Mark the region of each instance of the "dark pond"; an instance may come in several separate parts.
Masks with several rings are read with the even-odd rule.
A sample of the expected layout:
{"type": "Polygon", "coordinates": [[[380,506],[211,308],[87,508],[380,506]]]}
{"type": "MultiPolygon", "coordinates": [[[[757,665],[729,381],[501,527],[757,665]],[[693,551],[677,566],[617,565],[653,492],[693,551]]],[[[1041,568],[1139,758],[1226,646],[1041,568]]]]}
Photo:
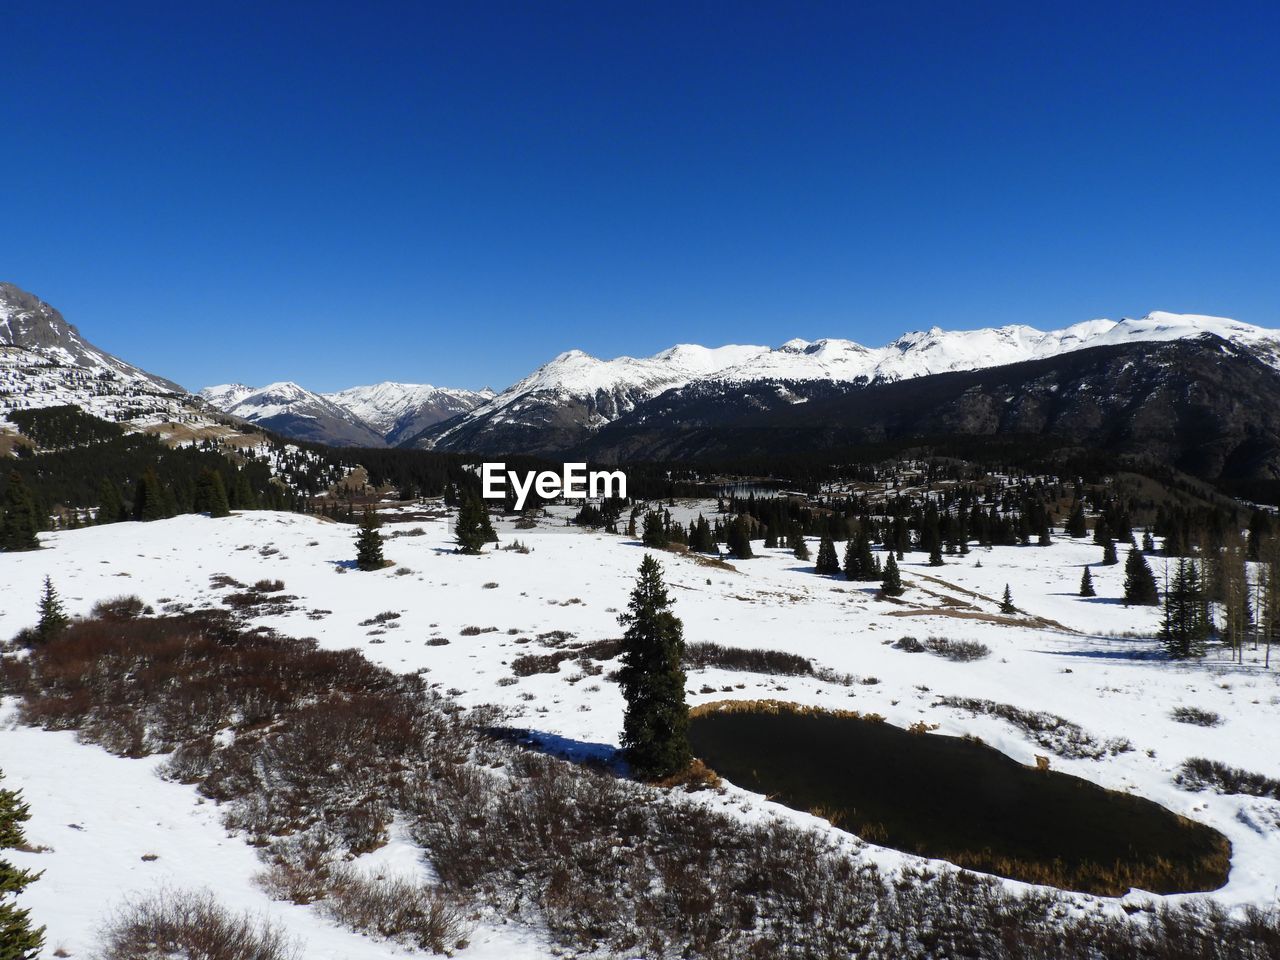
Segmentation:
{"type": "Polygon", "coordinates": [[[889,724],[846,715],[761,708],[748,711],[702,713],[692,719],[690,732],[694,753],[728,781],[796,809],[818,813],[842,828],[878,844],[1006,877],[1104,895],[1121,895],[1132,886],[1159,893],[1213,890],[1226,883],[1231,847],[1219,832],[1177,815],[1152,801],[1105,789],[1074,776],[1023,766],[995,749],[961,738],[910,732],[889,724]]]}

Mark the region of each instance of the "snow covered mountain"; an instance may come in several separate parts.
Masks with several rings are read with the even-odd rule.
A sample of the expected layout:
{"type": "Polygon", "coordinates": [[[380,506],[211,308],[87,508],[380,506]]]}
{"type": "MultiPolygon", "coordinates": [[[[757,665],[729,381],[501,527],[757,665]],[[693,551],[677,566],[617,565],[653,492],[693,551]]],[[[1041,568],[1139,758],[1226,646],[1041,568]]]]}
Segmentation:
{"type": "Polygon", "coordinates": [[[1235,344],[1273,368],[1280,369],[1280,332],[1224,318],[1156,312],[1139,319],[1093,320],[1046,332],[1024,325],[951,332],[938,328],[905,334],[883,347],[873,348],[843,339],[791,340],[774,349],[757,346],[728,346],[715,349],[683,344],[650,357],[601,360],[577,350],[564,353],[476,409],[407,440],[406,444],[458,451],[549,452],[569,447],[668,391],[686,391],[704,396],[711,393],[755,405],[760,384],[775,385],[774,392],[795,403],[807,397],[791,388],[801,384],[868,384],[894,382],[950,372],[976,370],[1053,357],[1097,346],[1189,339],[1211,333],[1235,344]]]}
{"type": "Polygon", "coordinates": [[[224,412],[289,437],[338,446],[384,446],[382,435],[344,407],[322,395],[308,390],[289,380],[257,388],[249,388],[237,383],[206,388],[199,393],[208,402],[224,412]]]}
{"type": "Polygon", "coordinates": [[[538,449],[567,444],[583,434],[621,417],[660,392],[711,376],[768,352],[766,347],[731,345],[715,348],[681,344],[647,358],[621,357],[604,361],[578,350],[567,351],[468,413],[407,439],[405,444],[446,449],[531,449],[527,441],[535,437],[538,449]]]}
{"type": "Polygon", "coordinates": [[[256,388],[237,383],[205,387],[199,395],[215,408],[290,437],[343,446],[392,446],[432,425],[466,412],[494,397],[491,390],[476,391],[388,381],[326,394],[316,393],[288,380],[256,388]]]}
{"type": "Polygon", "coordinates": [[[323,396],[347,410],[382,436],[387,444],[394,446],[434,424],[466,412],[493,398],[494,392],[489,389],[479,391],[386,381],[374,385],[355,387],[323,396]]]}
{"type": "Polygon", "coordinates": [[[176,383],[149,373],[92,345],[55,309],[37,297],[9,283],[0,283],[0,421],[12,410],[74,404],[104,419],[144,424],[168,420],[188,420],[199,415],[186,391],[176,383]]]}
{"type": "Polygon", "coordinates": [[[835,382],[886,382],[961,370],[973,370],[1050,357],[1089,347],[1126,343],[1185,339],[1211,333],[1245,348],[1270,365],[1280,368],[1280,332],[1218,317],[1154,312],[1140,319],[1093,320],[1046,332],[1024,325],[951,332],[935,326],[927,331],[907,333],[881,348],[869,348],[852,341],[829,339],[815,341],[793,340],[720,373],[717,379],[734,382],[827,380],[835,382]]]}
{"type": "Polygon", "coordinates": [[[227,411],[246,398],[255,393],[258,388],[237,383],[213,386],[204,388],[199,391],[199,396],[218,410],[227,411]]]}
{"type": "Polygon", "coordinates": [[[1143,458],[1270,504],[1280,492],[1280,370],[1253,351],[1208,331],[1194,337],[1172,337],[1161,340],[1126,339],[1009,364],[872,382],[836,383],[825,380],[778,382],[703,381],[664,393],[583,439],[572,451],[573,458],[608,463],[648,459],[688,463],[821,454],[824,450],[836,462],[857,449],[921,446],[957,457],[976,457],[984,450],[1094,451],[1143,458]]]}

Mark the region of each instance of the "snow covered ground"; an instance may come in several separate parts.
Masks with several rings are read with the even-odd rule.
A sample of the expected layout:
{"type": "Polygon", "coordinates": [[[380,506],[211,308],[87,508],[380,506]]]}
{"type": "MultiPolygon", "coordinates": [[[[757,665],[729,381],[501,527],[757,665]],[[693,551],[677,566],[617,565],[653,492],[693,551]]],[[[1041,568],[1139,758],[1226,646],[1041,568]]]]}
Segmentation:
{"type": "MultiPolygon", "coordinates": [[[[947,734],[970,733],[1028,765],[1047,751],[1004,720],[935,704],[940,696],[973,697],[1062,715],[1100,741],[1127,737],[1135,749],[1099,760],[1050,757],[1052,766],[1117,790],[1133,791],[1221,830],[1235,846],[1230,881],[1213,896],[1226,905],[1274,902],[1280,887],[1280,802],[1179,790],[1172,779],[1182,760],[1198,755],[1280,778],[1275,732],[1280,713],[1280,663],[1267,672],[1250,652],[1243,666],[1215,659],[1180,666],[1156,657],[1157,610],[1119,604],[1123,566],[1092,567],[1098,598],[1076,596],[1083,565],[1100,559],[1098,546],[1060,539],[1052,546],[979,549],[932,569],[915,553],[901,565],[909,589],[900,604],[875,599],[874,586],[821,577],[780,549],[725,569],[684,556],[660,554],[688,641],[790,651],[857,678],[854,684],[713,670],[689,672],[690,704],[732,697],[771,698],[880,713],[894,724],[935,723],[947,734]],[[956,662],[891,646],[904,635],[982,641],[992,652],[982,661],[956,662]],[[1175,722],[1169,712],[1182,704],[1218,712],[1225,721],[1212,729],[1175,722]],[[1013,625],[999,615],[998,601],[1007,583],[1021,612],[1013,625]]],[[[426,672],[428,680],[465,705],[501,703],[521,726],[589,747],[616,745],[624,707],[616,685],[565,660],[557,671],[513,679],[511,663],[520,654],[548,652],[537,635],[568,630],[581,642],[620,636],[616,613],[624,606],[644,548],[625,537],[566,529],[559,518],[534,531],[498,524],[503,547],[518,538],[531,552],[492,549],[480,558],[454,554],[448,520],[388,515],[385,553],[394,565],[374,574],[352,570],[354,528],[300,515],[260,512],[216,520],[198,516],[46,534],[39,553],[0,555],[0,634],[7,637],[33,622],[41,582],[50,575],[72,614],[86,613],[97,600],[132,593],[161,610],[171,602],[218,605],[227,592],[209,583],[215,573],[241,580],[282,579],[294,610],[261,620],[288,635],[316,637],[326,647],[352,647],[394,670],[426,672]],[[360,625],[385,611],[401,615],[383,624],[360,625]]],[[[27,839],[52,851],[17,855],[22,864],[47,870],[24,898],[49,930],[49,945],[85,957],[96,925],[123,894],[161,884],[211,887],[232,907],[271,913],[309,943],[307,957],[391,956],[395,950],[338,929],[309,908],[273,903],[250,882],[259,865],[250,848],[221,829],[215,809],[186,787],[159,781],[152,760],[122,760],[64,734],[7,727],[0,732],[0,765],[11,786],[23,787],[34,811],[27,839]]],[[[532,957],[550,953],[532,933],[506,928],[478,930],[464,956],[532,957]]],[[[753,816],[780,814],[826,830],[822,822],[733,789],[723,801],[753,816]]],[[[420,868],[409,846],[395,843],[374,855],[407,870],[420,868]]],[[[884,865],[913,859],[871,846],[869,855],[884,865]]]]}

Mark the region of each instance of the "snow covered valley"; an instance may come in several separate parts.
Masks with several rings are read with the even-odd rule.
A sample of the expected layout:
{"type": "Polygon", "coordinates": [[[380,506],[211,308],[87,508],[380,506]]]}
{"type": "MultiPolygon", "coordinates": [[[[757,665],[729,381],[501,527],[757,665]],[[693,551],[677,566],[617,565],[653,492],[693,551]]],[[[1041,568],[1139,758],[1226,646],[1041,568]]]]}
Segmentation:
{"type": "MultiPolygon", "coordinates": [[[[1280,667],[1247,648],[1242,665],[1219,655],[1182,663],[1165,660],[1155,639],[1160,609],[1120,604],[1122,566],[1096,566],[1098,547],[1058,536],[1052,545],[979,549],[930,568],[923,553],[908,554],[901,567],[907,591],[896,602],[877,598],[874,586],[819,576],[785,550],[758,550],[756,559],[728,563],[658,552],[688,642],[790,653],[811,661],[814,671],[786,675],[690,665],[687,688],[691,707],[727,700],[770,700],[881,716],[898,728],[924,725],[926,735],[972,736],[1029,768],[1039,765],[1146,799],[1222,833],[1232,844],[1229,879],[1207,896],[1227,911],[1274,906],[1280,886],[1280,800],[1186,789],[1175,782],[1186,760],[1202,757],[1279,779],[1280,667]],[[954,660],[931,638],[985,645],[986,656],[954,660]],[[1192,707],[1218,716],[1214,727],[1181,722],[1174,711],[1192,707]],[[1080,598],[1076,586],[1084,564],[1091,564],[1098,597],[1080,598]],[[1007,583],[1019,612],[1002,615],[999,601],[1007,583]],[[1032,713],[1062,719],[1059,725],[1018,723],[1032,713]]],[[[489,715],[552,753],[608,768],[618,743],[624,704],[598,643],[620,636],[619,616],[646,550],[633,539],[567,527],[555,508],[536,530],[498,522],[499,544],[478,557],[454,553],[452,521],[435,503],[385,512],[386,570],[352,570],[354,528],[310,516],[262,511],[216,519],[195,515],[42,534],[40,552],[0,554],[0,636],[34,625],[41,584],[50,576],[72,615],[87,615],[97,601],[133,594],[160,613],[205,607],[240,610],[247,622],[293,637],[314,637],[323,651],[353,649],[395,674],[416,674],[447,702],[468,709],[495,705],[489,715]]],[[[264,868],[244,830],[229,831],[222,806],[188,785],[156,776],[163,755],[126,759],[63,732],[20,725],[17,698],[8,697],[0,740],[0,769],[31,805],[27,851],[12,854],[18,865],[45,871],[22,897],[59,956],[92,957],[101,925],[126,897],[162,888],[211,889],[226,906],[268,916],[305,944],[306,957],[382,957],[413,953],[409,946],[349,931],[318,908],[272,898],[255,878],[264,868]]],[[[888,875],[948,872],[947,865],[858,840],[827,822],[726,782],[720,788],[679,795],[679,802],[758,826],[776,822],[828,841],[853,863],[888,875]]],[[[647,958],[674,948],[638,942],[627,948],[606,934],[569,938],[555,924],[486,902],[469,916],[462,956],[524,958],[574,952],[647,958]]],[[[397,817],[387,827],[388,842],[355,857],[361,868],[432,881],[440,865],[427,862],[412,831],[397,817]]],[[[1064,916],[1126,916],[1189,899],[1132,891],[1120,899],[1067,894],[1055,908],[1064,916]]],[[[777,955],[821,956],[823,947],[791,944],[777,955]]],[[[681,515],[715,511],[713,502],[679,505],[681,515]]],[[[1034,895],[1033,886],[1002,879],[1001,889],[1034,895]]],[[[901,955],[939,955],[917,939],[901,955]]]]}

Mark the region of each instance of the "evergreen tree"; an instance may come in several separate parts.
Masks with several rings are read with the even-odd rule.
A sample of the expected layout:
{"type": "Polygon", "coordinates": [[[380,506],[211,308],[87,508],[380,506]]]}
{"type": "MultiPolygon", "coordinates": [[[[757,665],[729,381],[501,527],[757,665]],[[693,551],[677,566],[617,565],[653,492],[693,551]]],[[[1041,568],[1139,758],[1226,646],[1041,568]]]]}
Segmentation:
{"type": "Polygon", "coordinates": [[[882,594],[893,597],[900,596],[904,591],[898,566],[894,554],[889,552],[884,567],[884,574],[880,589],[882,594]]]}
{"type": "Polygon", "coordinates": [[[911,548],[909,528],[905,516],[897,515],[894,520],[892,542],[898,561],[903,561],[904,553],[911,548]]]}
{"type": "Polygon", "coordinates": [[[1006,584],[1000,607],[1000,611],[1004,614],[1013,614],[1018,611],[1013,601],[1009,584],[1006,584]]]}
{"type": "Polygon", "coordinates": [[[1126,557],[1124,587],[1124,601],[1126,605],[1156,605],[1160,600],[1155,579],[1143,555],[1135,549],[1131,549],[1126,557]]]}
{"type": "Polygon", "coordinates": [[[662,779],[686,769],[692,758],[688,738],[688,710],[685,700],[685,676],[682,666],[684,644],[682,623],[670,610],[671,601],[663,581],[662,567],[648,554],[641,563],[627,611],[618,617],[624,628],[618,681],[626,703],[621,743],[627,759],[636,775],[645,779],[662,779]]]}
{"type": "Polygon", "coordinates": [[[359,531],[356,538],[357,553],[356,565],[359,570],[366,571],[380,570],[387,565],[383,553],[383,539],[378,529],[380,524],[375,511],[366,508],[363,513],[359,531]]]}
{"type": "Polygon", "coordinates": [[[208,512],[212,518],[230,516],[230,509],[226,489],[219,471],[212,469],[205,469],[197,480],[193,501],[193,510],[198,513],[208,512]]]}
{"type": "Polygon", "coordinates": [[[1184,558],[1178,560],[1173,579],[1166,592],[1161,638],[1170,657],[1175,659],[1203,656],[1205,642],[1210,631],[1208,607],[1196,561],[1184,558]]]}
{"type": "Polygon", "coordinates": [[[840,564],[832,537],[826,536],[821,539],[816,561],[816,572],[825,575],[840,573],[840,564]]]}
{"type": "Polygon", "coordinates": [[[765,527],[764,549],[774,549],[778,547],[778,539],[774,529],[776,529],[772,524],[765,527]]]}
{"type": "Polygon", "coordinates": [[[115,483],[109,478],[104,477],[100,485],[99,500],[96,522],[100,524],[106,524],[113,523],[128,519],[128,514],[119,490],[115,483]]]}
{"type": "Polygon", "coordinates": [[[1118,563],[1118,559],[1115,542],[1109,540],[1103,546],[1103,554],[1102,565],[1114,565],[1118,563]]]}
{"type": "Polygon", "coordinates": [[[669,542],[667,526],[663,514],[659,511],[652,511],[645,514],[643,522],[642,542],[645,546],[657,549],[665,548],[669,542]]]}
{"type": "Polygon", "coordinates": [[[691,550],[702,553],[708,553],[715,552],[715,544],[709,523],[700,513],[692,529],[689,545],[691,550]]]}
{"type": "Polygon", "coordinates": [[[1083,504],[1077,500],[1073,508],[1066,525],[1066,529],[1067,535],[1073,538],[1081,538],[1087,535],[1087,524],[1083,504]]]}
{"type": "Polygon", "coordinates": [[[931,566],[942,566],[940,520],[936,507],[930,502],[922,522],[920,546],[929,556],[929,562],[931,566]]]}
{"type": "Polygon", "coordinates": [[[1155,552],[1155,546],[1154,539],[1149,531],[1143,533],[1142,548],[1143,552],[1149,554],[1155,552]]]}
{"type": "Polygon", "coordinates": [[[155,469],[148,467],[137,482],[133,511],[135,520],[148,521],[163,519],[169,516],[164,488],[155,469]]]}
{"type": "MultiPolygon", "coordinates": [[[[43,928],[32,928],[28,909],[19,909],[13,901],[28,885],[39,878],[39,874],[20,869],[0,857],[0,960],[35,960],[44,944],[43,928]]],[[[0,852],[25,846],[25,838],[22,826],[30,817],[29,808],[18,792],[0,788],[0,852]]]]}
{"type": "Polygon", "coordinates": [[[1040,521],[1038,536],[1038,546],[1050,546],[1052,543],[1052,535],[1051,528],[1047,512],[1042,511],[1040,521]]]}
{"type": "Polygon", "coordinates": [[[754,556],[751,545],[749,530],[746,519],[743,515],[739,515],[729,527],[728,545],[733,556],[738,559],[750,559],[754,556]]]}
{"type": "Polygon", "coordinates": [[[1079,591],[1079,595],[1083,597],[1094,597],[1096,594],[1091,574],[1090,568],[1086,566],[1083,573],[1079,591]]]}
{"type": "Polygon", "coordinates": [[[15,471],[10,474],[3,503],[0,507],[0,550],[11,551],[26,551],[40,548],[37,533],[40,527],[37,511],[34,500],[20,475],[15,471]]]}
{"type": "Polygon", "coordinates": [[[462,495],[455,531],[456,542],[462,553],[480,554],[485,544],[496,540],[486,506],[481,499],[472,492],[468,491],[462,495]]]}
{"type": "Polygon", "coordinates": [[[63,631],[70,622],[50,578],[46,575],[39,605],[39,618],[36,630],[36,635],[40,643],[47,643],[63,631]]]}
{"type": "Polygon", "coordinates": [[[799,560],[804,561],[808,561],[811,555],[805,537],[798,527],[794,528],[790,540],[790,545],[794,557],[799,560]]]}
{"type": "Polygon", "coordinates": [[[856,537],[848,542],[844,556],[843,569],[847,580],[863,582],[879,579],[879,572],[876,568],[877,565],[866,533],[860,530],[856,537]]]}

